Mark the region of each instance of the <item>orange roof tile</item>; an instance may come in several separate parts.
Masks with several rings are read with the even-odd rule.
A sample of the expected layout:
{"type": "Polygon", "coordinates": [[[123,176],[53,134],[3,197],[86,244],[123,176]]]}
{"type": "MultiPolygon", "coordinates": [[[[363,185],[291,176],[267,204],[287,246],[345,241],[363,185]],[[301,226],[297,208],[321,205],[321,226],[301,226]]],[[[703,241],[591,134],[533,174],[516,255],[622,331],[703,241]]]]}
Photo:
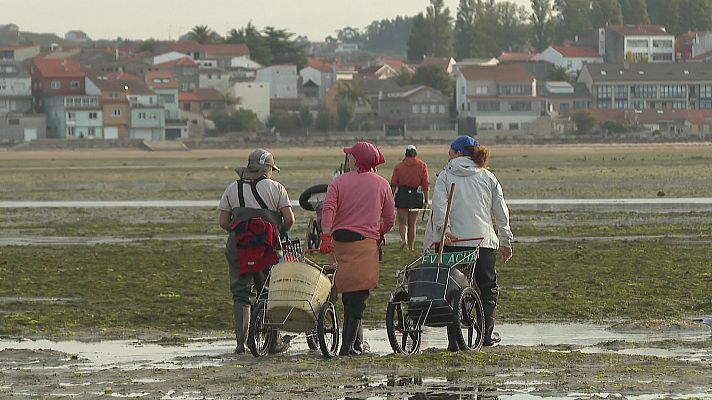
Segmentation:
{"type": "Polygon", "coordinates": [[[598,52],[598,51],[590,47],[578,46],[560,46],[552,45],[551,47],[565,57],[576,58],[590,58],[601,57],[598,52]]]}
{"type": "Polygon", "coordinates": [[[211,101],[221,101],[225,100],[225,96],[217,90],[213,88],[200,88],[191,90],[190,92],[179,92],[179,102],[188,102],[211,101]]]}
{"type": "Polygon", "coordinates": [[[74,60],[60,59],[49,59],[42,57],[37,57],[32,60],[32,63],[43,77],[85,77],[85,72],[79,62],[74,60]]]}
{"type": "Polygon", "coordinates": [[[623,36],[671,36],[672,34],[667,32],[663,26],[657,25],[609,25],[608,29],[609,29],[623,36]]]}

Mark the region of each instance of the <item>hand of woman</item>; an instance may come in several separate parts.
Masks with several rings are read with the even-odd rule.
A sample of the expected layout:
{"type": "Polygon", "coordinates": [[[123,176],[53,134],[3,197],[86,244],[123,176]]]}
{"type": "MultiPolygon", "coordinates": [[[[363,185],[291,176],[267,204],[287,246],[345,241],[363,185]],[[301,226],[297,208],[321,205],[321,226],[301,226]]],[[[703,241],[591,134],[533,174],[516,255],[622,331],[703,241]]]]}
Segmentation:
{"type": "Polygon", "coordinates": [[[513,253],[512,248],[501,246],[499,250],[500,253],[504,262],[505,263],[511,259],[513,253]]]}
{"type": "Polygon", "coordinates": [[[446,232],[444,241],[446,245],[448,245],[454,242],[456,242],[460,239],[457,236],[449,232],[446,232]]]}

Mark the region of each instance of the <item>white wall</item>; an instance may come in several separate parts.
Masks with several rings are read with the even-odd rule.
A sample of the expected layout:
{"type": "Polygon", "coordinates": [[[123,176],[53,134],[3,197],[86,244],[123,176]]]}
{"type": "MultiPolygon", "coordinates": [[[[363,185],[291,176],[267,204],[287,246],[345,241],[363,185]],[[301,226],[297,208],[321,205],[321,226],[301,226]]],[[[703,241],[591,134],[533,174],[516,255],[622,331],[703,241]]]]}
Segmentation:
{"type": "Polygon", "coordinates": [[[270,87],[269,83],[261,82],[238,82],[233,85],[232,90],[232,95],[238,100],[237,109],[244,109],[253,111],[261,122],[266,122],[270,114],[270,87]]]}
{"type": "Polygon", "coordinates": [[[297,83],[298,79],[296,65],[276,65],[257,70],[255,82],[263,82],[270,83],[270,98],[298,98],[297,83]]]}

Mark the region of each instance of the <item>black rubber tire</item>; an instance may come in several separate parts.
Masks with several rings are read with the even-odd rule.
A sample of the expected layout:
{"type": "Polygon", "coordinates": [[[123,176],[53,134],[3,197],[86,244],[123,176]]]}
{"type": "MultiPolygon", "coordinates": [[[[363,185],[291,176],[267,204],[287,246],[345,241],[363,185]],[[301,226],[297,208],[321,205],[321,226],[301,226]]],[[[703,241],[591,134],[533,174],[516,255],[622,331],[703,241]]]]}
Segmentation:
{"type": "Polygon", "coordinates": [[[300,195],[299,199],[299,203],[302,208],[308,211],[315,211],[314,207],[309,201],[312,194],[326,193],[328,188],[328,184],[320,184],[308,188],[300,195]]]}
{"type": "Polygon", "coordinates": [[[386,326],[389,342],[394,352],[400,354],[414,354],[419,351],[422,337],[422,327],[414,323],[411,318],[407,317],[406,313],[403,308],[404,304],[409,300],[409,294],[404,291],[399,291],[394,293],[387,306],[386,315],[386,326]]]}
{"type": "Polygon", "coordinates": [[[265,355],[268,353],[268,349],[274,345],[277,339],[278,333],[276,329],[266,327],[264,323],[267,317],[266,308],[266,301],[258,301],[252,312],[249,325],[247,342],[247,346],[254,357],[260,357],[265,355]]]}
{"type": "Polygon", "coordinates": [[[483,306],[480,298],[474,288],[467,287],[460,290],[455,299],[453,310],[453,322],[457,328],[455,332],[458,345],[461,350],[470,351],[479,351],[483,345],[484,337],[484,322],[485,320],[483,306]]]}
{"type": "Polygon", "coordinates": [[[340,335],[338,321],[334,304],[330,302],[326,302],[321,308],[319,314],[317,324],[317,337],[321,351],[325,358],[329,359],[335,357],[338,352],[340,340],[340,335]]]}
{"type": "Polygon", "coordinates": [[[311,219],[307,228],[306,238],[307,248],[311,250],[314,249],[319,249],[320,245],[321,237],[320,239],[321,230],[316,221],[317,220],[311,219]]]}

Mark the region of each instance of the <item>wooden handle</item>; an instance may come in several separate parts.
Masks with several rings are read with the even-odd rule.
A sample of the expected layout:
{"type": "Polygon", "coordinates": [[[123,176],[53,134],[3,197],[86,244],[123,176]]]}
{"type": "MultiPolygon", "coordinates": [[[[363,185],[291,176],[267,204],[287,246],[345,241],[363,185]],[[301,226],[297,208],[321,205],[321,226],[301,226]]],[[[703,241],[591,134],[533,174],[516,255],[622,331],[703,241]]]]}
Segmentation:
{"type": "Polygon", "coordinates": [[[447,204],[446,212],[442,229],[438,251],[437,262],[438,268],[442,263],[442,256],[444,248],[444,244],[446,228],[449,222],[452,205],[455,189],[455,183],[451,183],[450,192],[448,197],[447,204]]]}

